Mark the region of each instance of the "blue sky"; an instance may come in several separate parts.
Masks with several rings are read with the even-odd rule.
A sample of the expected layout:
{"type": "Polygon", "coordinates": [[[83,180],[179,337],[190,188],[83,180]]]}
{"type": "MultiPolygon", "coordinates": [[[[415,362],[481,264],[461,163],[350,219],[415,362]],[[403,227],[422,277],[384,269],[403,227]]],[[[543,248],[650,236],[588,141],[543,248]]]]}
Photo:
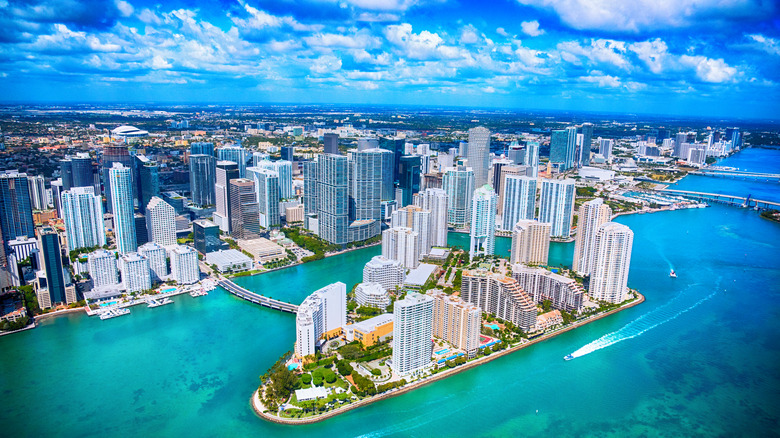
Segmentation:
{"type": "Polygon", "coordinates": [[[412,0],[245,0],[210,2],[118,0],[56,1],[0,0],[0,101],[111,102],[253,102],[405,104],[671,114],[778,119],[780,107],[780,3],[774,0],[496,0],[492,1],[412,0]]]}

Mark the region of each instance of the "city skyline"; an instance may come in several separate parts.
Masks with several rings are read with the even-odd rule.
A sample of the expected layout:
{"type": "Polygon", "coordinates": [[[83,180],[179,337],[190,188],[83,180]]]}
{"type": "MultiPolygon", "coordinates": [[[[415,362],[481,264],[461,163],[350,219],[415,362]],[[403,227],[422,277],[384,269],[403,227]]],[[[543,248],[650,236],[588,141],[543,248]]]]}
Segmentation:
{"type": "Polygon", "coordinates": [[[600,2],[519,0],[498,2],[485,9],[476,2],[426,1],[369,1],[280,3],[267,1],[241,1],[195,6],[182,1],[165,7],[140,1],[25,3],[6,0],[0,14],[7,31],[0,44],[7,61],[0,67],[1,90],[6,102],[219,102],[344,104],[433,105],[581,111],[605,111],[664,114],[690,114],[740,118],[768,118],[777,108],[780,52],[776,4],[749,0],[725,3],[712,1],[661,3],[642,1],[626,5],[610,0],[600,2]],[[741,105],[723,105],[724,97],[741,105]]]}

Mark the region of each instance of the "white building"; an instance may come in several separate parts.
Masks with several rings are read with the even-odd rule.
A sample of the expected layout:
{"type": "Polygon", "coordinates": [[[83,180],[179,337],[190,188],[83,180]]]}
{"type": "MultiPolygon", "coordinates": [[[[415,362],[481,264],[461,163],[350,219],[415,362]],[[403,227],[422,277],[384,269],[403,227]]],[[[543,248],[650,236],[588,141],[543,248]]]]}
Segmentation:
{"type": "Polygon", "coordinates": [[[314,354],[319,344],[320,339],[338,335],[346,324],[346,284],[338,282],[329,285],[313,293],[306,298],[299,307],[296,317],[296,353],[299,357],[303,357],[314,354]]]}
{"type": "Polygon", "coordinates": [[[550,224],[540,222],[533,220],[521,220],[516,223],[513,229],[510,259],[511,263],[520,263],[540,265],[547,265],[549,256],[550,232],[550,224]]]}
{"type": "Polygon", "coordinates": [[[100,249],[93,252],[88,255],[88,268],[89,274],[92,279],[94,288],[117,285],[119,282],[117,267],[117,259],[115,253],[104,249],[100,249]]]}
{"type": "Polygon", "coordinates": [[[146,222],[149,241],[157,243],[162,246],[168,246],[177,244],[176,235],[176,226],[175,221],[176,213],[174,207],[170,205],[157,196],[153,196],[147,205],[146,216],[146,222]]]}
{"type": "Polygon", "coordinates": [[[102,198],[94,194],[94,187],[74,187],[61,194],[61,210],[68,242],[68,249],[72,251],[79,248],[101,247],[106,245],[106,236],[103,218],[102,198]]]}
{"type": "Polygon", "coordinates": [[[490,132],[487,128],[481,127],[469,128],[468,150],[467,153],[468,165],[473,168],[475,186],[480,187],[488,183],[488,176],[490,165],[490,132]]]}
{"type": "Polygon", "coordinates": [[[569,179],[563,180],[557,180],[543,179],[541,187],[539,222],[551,223],[551,237],[555,237],[566,238],[570,236],[573,211],[575,199],[575,185],[574,180],[569,179]]]}
{"type": "Polygon", "coordinates": [[[168,277],[167,254],[166,249],[159,244],[152,242],[148,242],[138,248],[138,253],[149,260],[149,266],[153,281],[158,282],[164,281],[168,277]]]}
{"type": "Polygon", "coordinates": [[[413,269],[419,264],[420,244],[418,233],[407,227],[398,227],[385,230],[382,234],[382,256],[392,260],[396,260],[404,267],[408,269],[413,269]]]}
{"type": "Polygon", "coordinates": [[[474,189],[474,173],[471,167],[460,165],[458,166],[445,169],[443,178],[442,187],[446,194],[448,199],[447,216],[447,223],[457,228],[462,228],[468,225],[471,218],[471,212],[472,200],[474,189]]]}
{"type": "Polygon", "coordinates": [[[136,232],[133,204],[133,188],[132,169],[124,166],[120,163],[113,163],[112,167],[109,171],[110,187],[114,230],[113,230],[117,248],[120,254],[123,254],[136,251],[137,247],[136,232]]]}
{"type": "Polygon", "coordinates": [[[542,268],[530,267],[518,263],[512,265],[512,276],[520,286],[537,304],[549,299],[554,308],[578,313],[582,309],[585,291],[583,287],[573,279],[554,273],[542,268]]]}
{"type": "Polygon", "coordinates": [[[247,169],[248,178],[253,180],[255,184],[256,197],[258,201],[259,223],[260,227],[265,229],[277,227],[281,226],[280,199],[280,174],[272,169],[264,167],[251,167],[247,169]]]}
{"type": "Polygon", "coordinates": [[[486,184],[475,191],[473,201],[471,222],[469,255],[472,259],[479,255],[494,255],[495,237],[496,211],[497,196],[490,185],[486,184]]]}
{"type": "Polygon", "coordinates": [[[410,228],[418,234],[420,242],[419,249],[418,259],[429,253],[431,248],[430,239],[430,230],[431,216],[430,211],[425,210],[418,206],[410,205],[393,212],[391,216],[391,228],[400,227],[410,228]]]}
{"type": "Polygon", "coordinates": [[[253,267],[253,259],[247,256],[239,250],[232,249],[211,252],[206,254],[206,262],[210,265],[215,265],[220,272],[224,273],[230,271],[237,272],[249,270],[253,267]]]}
{"type": "Polygon", "coordinates": [[[128,292],[139,292],[151,289],[151,278],[149,264],[149,260],[137,253],[129,253],[121,255],[118,261],[119,267],[121,272],[123,287],[128,292]]]}
{"type": "Polygon", "coordinates": [[[535,212],[537,185],[536,178],[518,175],[506,175],[502,186],[503,194],[502,216],[501,220],[502,230],[508,231],[512,230],[515,224],[521,220],[533,220],[535,217],[535,212]]]}
{"type": "Polygon", "coordinates": [[[437,188],[429,188],[415,195],[414,199],[415,205],[420,207],[424,210],[430,211],[430,222],[428,243],[430,247],[447,247],[447,211],[448,197],[445,190],[437,188]]]}
{"type": "Polygon", "coordinates": [[[43,176],[40,175],[36,176],[28,176],[28,189],[30,196],[31,206],[33,210],[45,210],[48,206],[48,198],[45,187],[45,180],[43,176]]]}
{"type": "Polygon", "coordinates": [[[395,301],[393,316],[393,343],[391,368],[398,374],[403,376],[412,374],[423,370],[431,365],[432,347],[433,305],[434,299],[430,296],[413,292],[409,292],[404,300],[395,301]]]}
{"type": "Polygon", "coordinates": [[[378,308],[385,310],[390,303],[390,296],[386,289],[379,283],[359,283],[355,290],[355,299],[358,305],[378,308]]]}
{"type": "Polygon", "coordinates": [[[171,274],[174,280],[179,284],[192,284],[198,282],[200,274],[198,263],[197,251],[190,247],[182,245],[178,245],[169,252],[171,264],[171,274]]]}
{"type": "Polygon", "coordinates": [[[584,276],[590,275],[593,269],[595,235],[599,226],[611,220],[612,210],[601,198],[596,198],[581,205],[578,212],[578,217],[577,234],[575,240],[575,245],[573,263],[573,270],[578,274],[584,276]]]}
{"type": "Polygon", "coordinates": [[[593,299],[615,303],[621,303],[626,299],[627,291],[627,282],[631,257],[633,238],[633,233],[627,226],[613,222],[608,222],[598,227],[595,235],[594,252],[594,264],[590,280],[589,294],[593,299]]]}
{"type": "Polygon", "coordinates": [[[386,290],[394,289],[398,286],[404,283],[405,277],[405,269],[400,262],[380,255],[374,257],[364,266],[363,275],[363,283],[379,283],[386,290]]]}
{"type": "Polygon", "coordinates": [[[267,169],[275,172],[278,176],[279,195],[281,199],[291,199],[295,197],[295,194],[293,190],[292,167],[292,162],[284,160],[275,161],[263,160],[258,162],[255,166],[263,169],[267,169]]]}

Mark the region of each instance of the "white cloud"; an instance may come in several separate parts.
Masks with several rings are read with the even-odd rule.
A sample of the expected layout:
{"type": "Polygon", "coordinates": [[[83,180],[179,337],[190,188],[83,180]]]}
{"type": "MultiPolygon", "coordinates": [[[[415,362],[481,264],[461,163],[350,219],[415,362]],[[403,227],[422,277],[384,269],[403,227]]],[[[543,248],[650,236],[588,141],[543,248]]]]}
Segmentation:
{"type": "Polygon", "coordinates": [[[115,4],[117,8],[120,12],[123,17],[127,17],[131,16],[134,12],[134,9],[132,5],[126,1],[122,0],[116,0],[115,4]]]}
{"type": "Polygon", "coordinates": [[[327,55],[316,58],[310,68],[311,72],[321,75],[332,73],[341,69],[342,63],[341,59],[335,56],[331,55],[327,55]]]}
{"type": "Polygon", "coordinates": [[[461,44],[473,44],[479,42],[479,37],[476,28],[472,25],[468,25],[461,30],[460,41],[461,44]]]}
{"type": "Polygon", "coordinates": [[[534,20],[535,21],[526,21],[521,23],[521,28],[524,34],[534,37],[541,35],[545,33],[545,31],[540,29],[538,21],[534,20]]]}
{"type": "Polygon", "coordinates": [[[416,60],[423,60],[437,58],[456,58],[464,55],[460,48],[445,45],[443,40],[437,33],[433,33],[426,30],[419,33],[413,33],[411,24],[407,23],[397,25],[389,25],[385,30],[385,35],[388,41],[402,49],[407,57],[416,60]]]}
{"type": "Polygon", "coordinates": [[[502,36],[507,37],[509,36],[508,32],[502,27],[498,27],[495,32],[502,36]]]}
{"type": "Polygon", "coordinates": [[[142,10],[138,15],[139,20],[147,24],[154,24],[158,25],[162,24],[161,18],[154,12],[147,8],[142,10]]]}
{"type": "Polygon", "coordinates": [[[404,11],[419,2],[416,0],[346,0],[347,3],[362,9],[370,10],[393,11],[404,11]]]}
{"type": "Polygon", "coordinates": [[[361,31],[351,35],[346,35],[331,33],[318,33],[312,36],[304,37],[303,40],[310,46],[332,47],[353,48],[358,48],[375,47],[381,44],[378,39],[372,36],[366,31],[361,31]]]}
{"type": "Polygon", "coordinates": [[[635,53],[639,59],[643,61],[652,72],[657,74],[663,71],[669,57],[667,44],[663,41],[659,39],[654,39],[656,40],[633,43],[628,46],[629,50],[635,53]]]}
{"type": "Polygon", "coordinates": [[[582,62],[582,58],[586,59],[592,65],[609,64],[624,70],[630,69],[630,64],[624,55],[626,52],[626,43],[622,41],[603,39],[590,40],[590,45],[582,45],[577,41],[568,41],[559,43],[557,47],[565,61],[578,65],[582,62]]]}
{"type": "Polygon", "coordinates": [[[681,64],[695,69],[697,77],[706,82],[716,83],[732,82],[737,74],[737,69],[726,64],[723,59],[713,59],[702,56],[697,56],[681,55],[680,60],[681,64]]]}
{"type": "Polygon", "coordinates": [[[772,38],[759,34],[751,34],[746,36],[752,40],[759,49],[771,54],[776,55],[780,55],[780,40],[772,38]]]}
{"type": "Polygon", "coordinates": [[[157,55],[152,58],[151,65],[151,67],[156,70],[163,69],[170,69],[172,66],[165,58],[159,55],[157,55]]]}

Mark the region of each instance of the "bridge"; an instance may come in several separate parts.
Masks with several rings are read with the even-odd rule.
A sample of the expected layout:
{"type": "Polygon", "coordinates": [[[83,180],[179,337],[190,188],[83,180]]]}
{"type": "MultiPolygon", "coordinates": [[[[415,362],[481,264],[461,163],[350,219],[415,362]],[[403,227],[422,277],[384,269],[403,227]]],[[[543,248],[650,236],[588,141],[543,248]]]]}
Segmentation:
{"type": "Polygon", "coordinates": [[[221,279],[216,283],[225,289],[230,293],[238,297],[262,306],[281,311],[296,314],[298,309],[298,306],[263,296],[259,294],[250,291],[237,285],[231,281],[225,279],[221,279]]]}
{"type": "Polygon", "coordinates": [[[748,197],[742,197],[733,195],[712,193],[690,191],[667,189],[660,189],[659,192],[678,195],[701,202],[712,202],[738,206],[740,207],[753,208],[760,210],[765,210],[769,209],[776,210],[780,210],[780,203],[776,202],[762,200],[751,198],[748,194],[748,197]]]}
{"type": "Polygon", "coordinates": [[[689,172],[689,174],[704,176],[752,180],[763,180],[780,182],[780,174],[763,173],[721,169],[703,168],[702,170],[689,172]]]}

